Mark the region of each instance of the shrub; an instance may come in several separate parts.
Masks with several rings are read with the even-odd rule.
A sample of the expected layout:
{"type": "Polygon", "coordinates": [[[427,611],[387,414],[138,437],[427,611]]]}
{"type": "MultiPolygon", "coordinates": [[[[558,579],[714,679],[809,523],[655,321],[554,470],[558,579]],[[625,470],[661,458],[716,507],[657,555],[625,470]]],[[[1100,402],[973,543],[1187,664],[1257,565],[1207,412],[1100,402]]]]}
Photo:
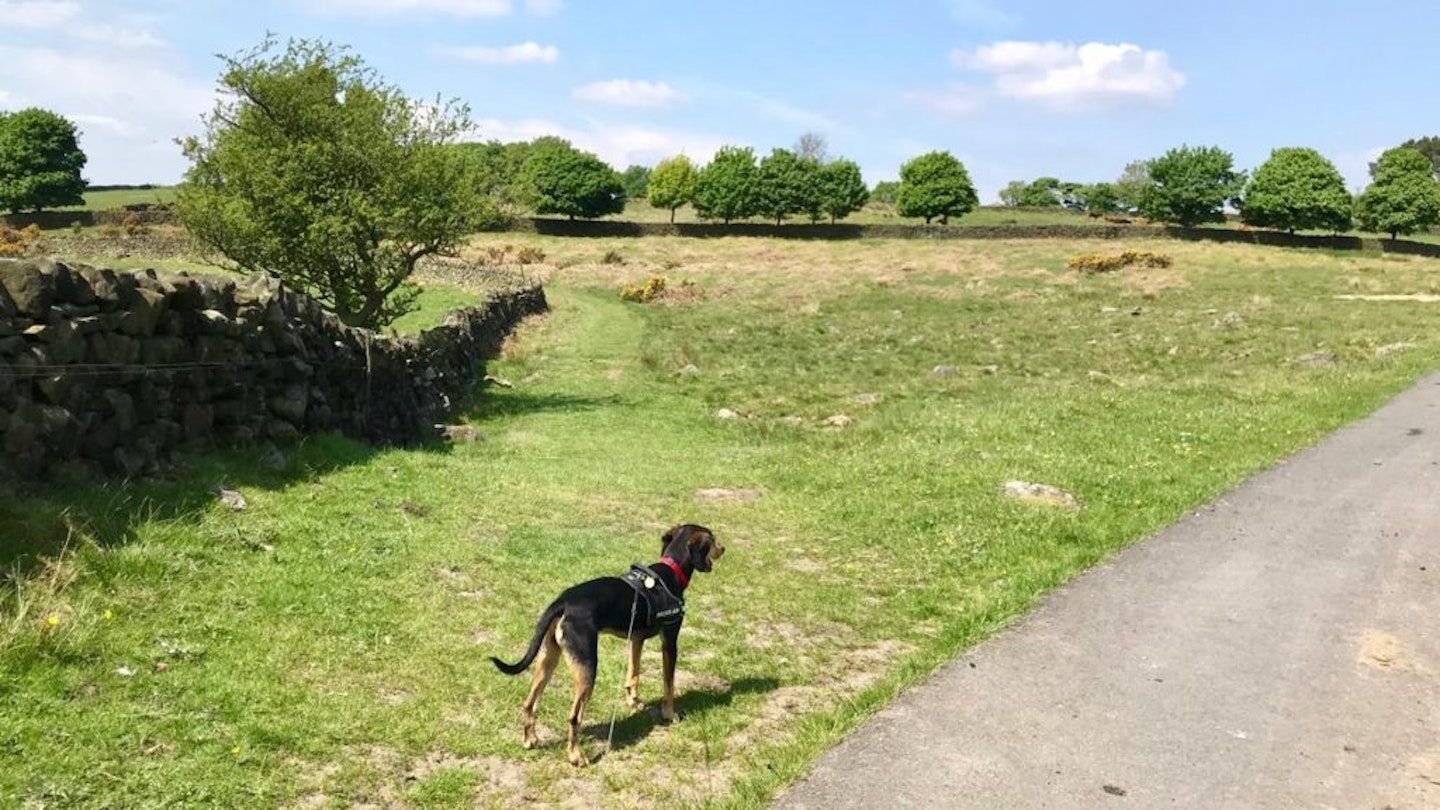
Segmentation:
{"type": "Polygon", "coordinates": [[[18,230],[5,225],[0,225],[0,257],[16,258],[43,251],[45,244],[45,239],[37,224],[32,224],[18,230]]]}
{"type": "Polygon", "coordinates": [[[620,297],[625,300],[640,303],[650,302],[663,293],[666,288],[666,279],[662,276],[652,276],[642,284],[626,286],[620,292],[620,297]]]}
{"type": "Polygon", "coordinates": [[[625,260],[618,250],[610,249],[601,257],[601,264],[606,265],[625,265],[625,260]]]}
{"type": "Polygon", "coordinates": [[[521,265],[538,264],[544,262],[546,255],[541,249],[531,246],[521,246],[516,253],[516,262],[521,265]]]}
{"type": "Polygon", "coordinates": [[[1152,268],[1162,268],[1171,266],[1172,262],[1169,256],[1146,251],[1127,250],[1119,254],[1110,255],[1102,254],[1082,254],[1070,257],[1067,262],[1067,267],[1088,274],[1111,272],[1127,267],[1137,265],[1152,268]]]}
{"type": "Polygon", "coordinates": [[[82,234],[84,225],[80,220],[71,221],[70,228],[71,232],[77,236],[82,234]]]}
{"type": "Polygon", "coordinates": [[[130,213],[121,221],[121,227],[126,236],[137,236],[148,232],[149,228],[140,219],[136,213],[130,213]]]}

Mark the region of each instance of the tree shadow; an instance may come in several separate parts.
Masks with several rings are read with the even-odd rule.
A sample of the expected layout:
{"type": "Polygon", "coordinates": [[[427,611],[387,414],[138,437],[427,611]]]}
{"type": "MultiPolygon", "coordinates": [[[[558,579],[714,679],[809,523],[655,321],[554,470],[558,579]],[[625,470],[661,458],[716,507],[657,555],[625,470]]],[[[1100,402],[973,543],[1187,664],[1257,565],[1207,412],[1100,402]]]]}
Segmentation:
{"type": "MultiPolygon", "coordinates": [[[[0,490],[0,587],[7,584],[69,551],[90,543],[105,549],[127,545],[136,539],[138,526],[157,521],[199,522],[207,512],[219,507],[219,488],[236,491],[279,490],[304,481],[313,481],[340,469],[366,463],[389,448],[374,446],[336,434],[310,436],[280,452],[270,448],[233,449],[178,456],[164,473],[150,479],[67,485],[28,485],[11,491],[0,490]]],[[[439,440],[409,449],[419,452],[445,454],[452,448],[439,440]]]]}
{"type": "Polygon", "coordinates": [[[497,391],[489,390],[482,396],[467,397],[454,411],[454,418],[458,419],[479,421],[487,419],[519,416],[558,411],[585,411],[624,405],[624,400],[617,395],[599,396],[581,396],[566,394],[536,394],[511,390],[497,391]]]}
{"type": "MultiPolygon", "coordinates": [[[[677,696],[676,707],[682,722],[698,720],[707,713],[730,705],[737,695],[769,693],[779,687],[779,680],[773,677],[748,677],[735,680],[724,690],[706,689],[689,690],[677,696]]],[[[643,741],[660,723],[660,708],[657,700],[615,722],[613,736],[608,750],[623,750],[643,741]]],[[[585,734],[601,741],[611,737],[609,719],[586,726],[585,734]]],[[[603,754],[595,760],[603,758],[603,754]]]]}

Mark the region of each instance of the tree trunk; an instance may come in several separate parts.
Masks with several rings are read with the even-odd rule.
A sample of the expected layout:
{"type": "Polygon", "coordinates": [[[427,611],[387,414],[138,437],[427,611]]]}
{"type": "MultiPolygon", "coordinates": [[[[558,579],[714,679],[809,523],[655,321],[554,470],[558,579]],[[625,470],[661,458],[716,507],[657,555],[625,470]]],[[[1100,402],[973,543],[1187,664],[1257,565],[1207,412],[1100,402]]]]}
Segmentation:
{"type": "Polygon", "coordinates": [[[671,209],[670,214],[671,214],[670,219],[670,223],[674,225],[676,213],[678,206],[671,209]]]}

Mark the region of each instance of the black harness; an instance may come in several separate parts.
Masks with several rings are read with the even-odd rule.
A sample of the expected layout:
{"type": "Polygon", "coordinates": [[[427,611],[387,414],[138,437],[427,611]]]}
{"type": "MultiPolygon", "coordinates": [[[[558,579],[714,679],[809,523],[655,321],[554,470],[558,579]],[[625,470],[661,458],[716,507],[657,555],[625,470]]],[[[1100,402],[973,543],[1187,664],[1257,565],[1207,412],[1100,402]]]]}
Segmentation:
{"type": "Polygon", "coordinates": [[[670,591],[663,580],[646,566],[632,564],[631,568],[621,579],[635,591],[645,604],[646,609],[644,626],[649,627],[678,625],[684,618],[684,600],[670,591]]]}

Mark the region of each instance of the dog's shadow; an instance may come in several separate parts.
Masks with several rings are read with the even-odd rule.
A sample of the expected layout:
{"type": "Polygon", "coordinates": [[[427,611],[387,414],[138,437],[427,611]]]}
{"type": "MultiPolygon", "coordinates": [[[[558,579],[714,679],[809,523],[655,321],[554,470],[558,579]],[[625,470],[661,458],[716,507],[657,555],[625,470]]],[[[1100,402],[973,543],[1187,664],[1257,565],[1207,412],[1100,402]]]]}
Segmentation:
{"type": "MultiPolygon", "coordinates": [[[[680,716],[680,722],[694,722],[708,712],[731,704],[736,696],[748,694],[760,694],[775,690],[779,685],[778,679],[771,677],[748,677],[736,680],[725,689],[691,689],[676,697],[676,709],[680,716]]],[[[642,709],[634,710],[627,716],[616,720],[609,750],[623,750],[645,739],[656,727],[661,725],[659,700],[650,702],[642,709]]],[[[608,718],[603,721],[590,724],[583,731],[586,735],[603,741],[611,737],[611,726],[608,718]]],[[[594,761],[603,758],[603,754],[594,761]]]]}

